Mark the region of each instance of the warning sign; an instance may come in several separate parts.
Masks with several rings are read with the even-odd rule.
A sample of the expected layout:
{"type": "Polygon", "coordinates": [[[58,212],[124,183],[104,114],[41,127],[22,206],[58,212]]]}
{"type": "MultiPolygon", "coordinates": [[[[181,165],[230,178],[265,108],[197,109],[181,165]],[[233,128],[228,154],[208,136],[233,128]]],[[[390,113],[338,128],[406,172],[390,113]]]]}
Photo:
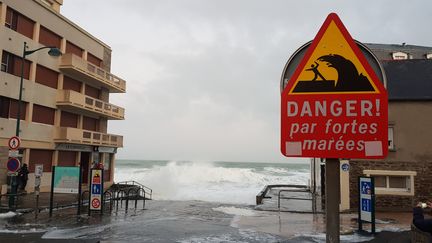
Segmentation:
{"type": "Polygon", "coordinates": [[[92,183],[95,184],[99,184],[101,183],[101,179],[100,172],[95,170],[94,174],[92,178],[92,183]]]}
{"type": "MultiPolygon", "coordinates": [[[[387,140],[388,123],[387,112],[387,92],[363,54],[335,13],[329,15],[292,75],[282,92],[281,101],[281,151],[285,156],[294,157],[349,158],[385,158],[388,149],[387,140]]],[[[283,74],[283,78],[290,75],[283,74]]]]}
{"type": "Polygon", "coordinates": [[[89,190],[90,192],[90,198],[91,202],[90,206],[90,210],[102,210],[101,200],[102,202],[103,200],[103,196],[102,198],[103,192],[103,182],[102,177],[103,173],[101,169],[91,169],[91,181],[89,190]]]}

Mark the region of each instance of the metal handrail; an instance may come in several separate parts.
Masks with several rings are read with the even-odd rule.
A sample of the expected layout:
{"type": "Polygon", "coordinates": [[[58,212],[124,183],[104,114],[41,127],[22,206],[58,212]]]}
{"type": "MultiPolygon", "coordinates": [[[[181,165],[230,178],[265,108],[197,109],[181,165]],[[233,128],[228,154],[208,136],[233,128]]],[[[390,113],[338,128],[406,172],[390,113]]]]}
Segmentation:
{"type": "Polygon", "coordinates": [[[110,212],[112,211],[113,197],[112,193],[108,190],[106,191],[105,191],[103,195],[104,195],[103,198],[105,204],[108,201],[109,201],[110,205],[110,212]],[[107,196],[105,195],[109,195],[109,199],[107,199],[107,196]]]}
{"type": "MultiPolygon", "coordinates": [[[[278,195],[278,208],[280,212],[280,202],[281,196],[280,196],[282,192],[311,192],[309,187],[305,186],[291,186],[295,188],[299,188],[308,189],[306,190],[289,190],[287,189],[283,190],[279,190],[278,195]]],[[[282,199],[300,200],[313,200],[313,198],[314,194],[312,192],[312,198],[308,198],[294,197],[282,197],[282,199]]]]}
{"type": "MultiPolygon", "coordinates": [[[[149,199],[152,199],[152,189],[146,186],[142,185],[142,184],[135,181],[123,181],[121,182],[117,182],[116,184],[134,185],[137,185],[150,191],[150,192],[145,191],[147,190],[143,190],[145,194],[148,194],[149,195],[149,199]]],[[[144,196],[145,198],[145,195],[144,196]]]]}

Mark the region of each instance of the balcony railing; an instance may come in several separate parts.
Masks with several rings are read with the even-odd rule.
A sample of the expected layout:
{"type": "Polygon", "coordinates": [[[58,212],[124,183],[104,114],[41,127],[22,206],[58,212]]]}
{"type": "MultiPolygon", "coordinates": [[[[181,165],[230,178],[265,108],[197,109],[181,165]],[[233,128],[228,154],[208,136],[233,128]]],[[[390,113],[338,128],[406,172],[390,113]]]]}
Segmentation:
{"type": "Polygon", "coordinates": [[[83,80],[94,83],[98,86],[103,86],[107,88],[112,92],[119,93],[124,93],[126,90],[126,81],[102,69],[91,63],[90,63],[79,57],[70,53],[67,53],[61,56],[61,63],[59,69],[68,74],[78,79],[83,80]]]}
{"type": "Polygon", "coordinates": [[[115,119],[124,120],[124,112],[125,112],[124,108],[119,107],[92,97],[70,90],[59,90],[57,96],[57,106],[63,106],[67,109],[68,108],[73,111],[77,109],[92,112],[110,119],[115,119]]]}
{"type": "Polygon", "coordinates": [[[100,145],[116,147],[123,147],[123,137],[118,135],[109,134],[97,132],[75,128],[64,127],[60,127],[56,130],[54,141],[60,143],[70,143],[92,145],[100,145]]]}

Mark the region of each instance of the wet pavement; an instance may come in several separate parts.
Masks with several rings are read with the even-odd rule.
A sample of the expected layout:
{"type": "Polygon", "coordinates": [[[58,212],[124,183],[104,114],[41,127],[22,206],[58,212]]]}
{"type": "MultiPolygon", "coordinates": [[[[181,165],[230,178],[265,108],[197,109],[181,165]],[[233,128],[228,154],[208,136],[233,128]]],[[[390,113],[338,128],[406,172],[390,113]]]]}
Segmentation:
{"type": "MultiPolygon", "coordinates": [[[[76,208],[68,208],[54,211],[52,219],[48,214],[48,210],[42,210],[36,221],[34,213],[30,211],[34,208],[34,194],[28,194],[21,198],[19,212],[29,212],[11,219],[0,219],[0,238],[6,242],[96,242],[100,241],[113,242],[260,242],[325,242],[325,218],[324,214],[266,211],[256,210],[254,206],[222,204],[197,201],[147,201],[145,211],[140,205],[136,211],[131,203],[127,213],[124,207],[103,216],[94,213],[90,218],[84,211],[81,216],[76,215],[76,208]]],[[[409,229],[412,217],[411,213],[376,213],[377,223],[376,228],[379,233],[375,236],[365,235],[355,233],[357,228],[357,214],[341,214],[341,242],[409,242],[409,229]]],[[[76,195],[64,194],[56,194],[55,200],[59,206],[71,205],[76,202],[76,195]]],[[[41,194],[40,201],[40,208],[46,208],[49,204],[49,193],[41,194]]],[[[294,203],[298,210],[303,207],[307,209],[312,205],[294,203]]],[[[285,201],[284,207],[288,207],[285,201]]]]}

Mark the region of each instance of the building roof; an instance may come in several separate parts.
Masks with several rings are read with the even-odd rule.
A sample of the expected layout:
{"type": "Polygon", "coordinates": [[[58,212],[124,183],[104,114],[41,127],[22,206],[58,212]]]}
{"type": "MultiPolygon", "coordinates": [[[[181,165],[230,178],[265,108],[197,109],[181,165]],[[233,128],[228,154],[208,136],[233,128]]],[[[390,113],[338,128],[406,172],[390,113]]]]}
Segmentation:
{"type": "Polygon", "coordinates": [[[392,54],[395,52],[403,52],[408,54],[409,55],[409,59],[425,59],[427,53],[428,54],[432,54],[432,47],[414,45],[400,44],[384,44],[368,43],[364,43],[368,48],[372,50],[379,60],[391,60],[393,59],[392,54]]]}
{"type": "Polygon", "coordinates": [[[407,60],[403,60],[381,61],[387,77],[387,88],[390,101],[409,101],[432,100],[432,60],[428,59],[411,59],[407,60]]]}

